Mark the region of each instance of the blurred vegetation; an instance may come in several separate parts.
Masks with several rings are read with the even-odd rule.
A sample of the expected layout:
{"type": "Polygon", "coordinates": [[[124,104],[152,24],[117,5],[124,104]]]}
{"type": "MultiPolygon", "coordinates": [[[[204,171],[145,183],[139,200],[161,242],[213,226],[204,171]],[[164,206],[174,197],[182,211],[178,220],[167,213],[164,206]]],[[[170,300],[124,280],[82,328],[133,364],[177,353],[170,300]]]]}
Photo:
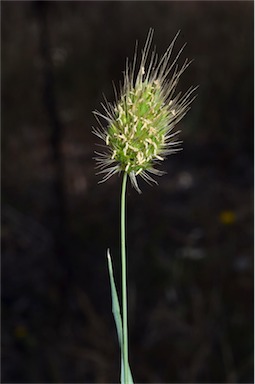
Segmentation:
{"type": "Polygon", "coordinates": [[[187,41],[182,60],[187,56],[194,61],[183,77],[181,87],[184,91],[191,85],[201,85],[192,109],[180,125],[184,151],[166,160],[164,168],[168,173],[159,180],[159,187],[152,187],[140,183],[144,193],[140,196],[129,186],[128,192],[128,223],[130,356],[135,382],[242,383],[253,382],[253,64],[253,3],[244,1],[222,2],[101,1],[95,2],[13,2],[3,1],[1,5],[2,17],[2,317],[2,383],[46,383],[117,382],[119,375],[119,353],[111,306],[110,288],[107,273],[106,248],[111,247],[118,283],[119,271],[119,200],[120,180],[117,176],[101,186],[95,173],[93,155],[96,139],[91,132],[91,127],[96,124],[91,111],[100,107],[103,91],[109,100],[113,100],[112,80],[117,84],[121,79],[126,57],[132,58],[136,39],[142,48],[150,26],[155,29],[155,45],[162,54],[180,28],[176,51],[187,41]]]}

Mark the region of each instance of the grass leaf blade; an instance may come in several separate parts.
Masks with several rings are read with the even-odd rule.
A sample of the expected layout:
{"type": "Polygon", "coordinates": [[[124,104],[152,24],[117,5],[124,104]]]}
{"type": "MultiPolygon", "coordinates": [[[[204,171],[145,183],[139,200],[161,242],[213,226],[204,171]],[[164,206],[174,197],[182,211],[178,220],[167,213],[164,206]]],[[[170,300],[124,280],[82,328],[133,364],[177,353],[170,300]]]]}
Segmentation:
{"type": "MultiPolygon", "coordinates": [[[[112,310],[117,330],[118,338],[121,350],[121,384],[124,384],[124,376],[123,363],[123,359],[122,332],[122,321],[121,317],[120,308],[117,292],[114,279],[112,263],[109,248],[107,251],[108,266],[110,281],[111,288],[112,302],[112,310]]],[[[134,383],[129,365],[128,367],[128,384],[134,384],[134,383]]]]}

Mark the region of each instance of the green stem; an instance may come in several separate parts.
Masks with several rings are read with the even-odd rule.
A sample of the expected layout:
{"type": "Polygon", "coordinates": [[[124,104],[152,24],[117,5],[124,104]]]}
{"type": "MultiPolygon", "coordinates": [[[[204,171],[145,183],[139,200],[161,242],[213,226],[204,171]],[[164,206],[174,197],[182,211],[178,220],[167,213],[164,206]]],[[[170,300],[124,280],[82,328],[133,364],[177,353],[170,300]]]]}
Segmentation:
{"type": "Polygon", "coordinates": [[[127,314],[127,288],[126,255],[126,244],[125,236],[126,238],[125,232],[126,234],[125,225],[125,210],[126,192],[127,178],[127,174],[128,173],[124,172],[122,185],[121,200],[121,251],[122,273],[122,305],[123,327],[123,355],[124,377],[124,384],[128,384],[128,335],[127,314]]]}

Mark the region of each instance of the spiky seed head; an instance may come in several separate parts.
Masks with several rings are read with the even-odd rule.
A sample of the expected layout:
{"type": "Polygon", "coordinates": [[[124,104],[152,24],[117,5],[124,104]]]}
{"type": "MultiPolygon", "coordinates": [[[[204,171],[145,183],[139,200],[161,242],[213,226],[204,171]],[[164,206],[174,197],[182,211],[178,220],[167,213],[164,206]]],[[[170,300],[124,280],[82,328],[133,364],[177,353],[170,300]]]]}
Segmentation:
{"type": "Polygon", "coordinates": [[[155,165],[165,159],[166,155],[174,153],[180,150],[181,141],[176,141],[175,137],[181,131],[173,131],[176,125],[190,108],[190,104],[194,100],[193,93],[196,88],[191,87],[183,96],[180,94],[174,95],[181,75],[190,63],[187,58],[180,69],[176,63],[184,47],[179,52],[171,64],[170,58],[177,35],[163,56],[159,60],[154,48],[149,61],[148,58],[154,30],[150,29],[141,57],[138,73],[135,78],[136,60],[137,56],[135,51],[134,61],[132,67],[127,63],[124,75],[124,83],[119,100],[116,96],[116,102],[112,104],[108,102],[102,104],[105,114],[95,111],[94,113],[101,128],[94,128],[93,132],[104,141],[106,151],[102,153],[95,152],[99,155],[96,159],[101,172],[104,176],[102,182],[106,180],[113,175],[122,171],[127,172],[130,177],[133,186],[140,192],[136,178],[139,175],[148,182],[156,182],[149,174],[162,175],[162,171],[155,169],[155,165]],[[101,122],[101,118],[107,121],[106,129],[101,122]]]}

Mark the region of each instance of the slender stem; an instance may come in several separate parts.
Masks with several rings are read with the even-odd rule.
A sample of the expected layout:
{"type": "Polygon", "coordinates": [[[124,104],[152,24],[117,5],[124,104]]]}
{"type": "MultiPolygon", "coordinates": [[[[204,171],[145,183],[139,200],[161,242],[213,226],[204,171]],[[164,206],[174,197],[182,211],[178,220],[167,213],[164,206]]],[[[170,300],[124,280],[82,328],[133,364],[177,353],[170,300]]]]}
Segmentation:
{"type": "Polygon", "coordinates": [[[126,234],[125,225],[125,212],[126,192],[127,178],[127,174],[128,173],[124,172],[122,185],[121,202],[121,250],[122,272],[122,305],[123,327],[123,355],[124,377],[124,384],[128,384],[128,335],[127,314],[127,288],[126,255],[126,243],[125,236],[126,238],[125,232],[126,234]]]}

